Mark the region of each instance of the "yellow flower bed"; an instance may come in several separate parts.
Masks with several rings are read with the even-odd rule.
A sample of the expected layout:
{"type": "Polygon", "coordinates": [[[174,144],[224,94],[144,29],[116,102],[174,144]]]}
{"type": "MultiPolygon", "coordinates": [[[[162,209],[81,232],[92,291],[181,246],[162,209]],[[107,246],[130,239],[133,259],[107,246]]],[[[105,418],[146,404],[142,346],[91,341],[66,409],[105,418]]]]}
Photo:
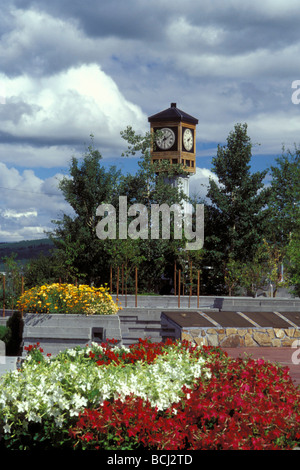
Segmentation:
{"type": "Polygon", "coordinates": [[[17,308],[23,312],[40,313],[59,313],[70,314],[107,315],[116,314],[120,308],[118,304],[114,302],[106,287],[97,288],[86,285],[79,285],[54,283],[31,288],[22,294],[17,303],[17,308]]]}

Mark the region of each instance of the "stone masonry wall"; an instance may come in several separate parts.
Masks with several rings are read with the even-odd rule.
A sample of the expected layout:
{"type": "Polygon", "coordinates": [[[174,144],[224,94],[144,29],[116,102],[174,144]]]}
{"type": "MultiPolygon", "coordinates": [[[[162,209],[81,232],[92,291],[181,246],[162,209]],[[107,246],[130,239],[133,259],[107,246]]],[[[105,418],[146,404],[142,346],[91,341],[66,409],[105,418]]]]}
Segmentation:
{"type": "Polygon", "coordinates": [[[183,328],[181,331],[181,338],[189,341],[195,344],[225,347],[262,347],[266,346],[273,347],[291,347],[293,342],[300,339],[300,328],[253,328],[240,328],[183,328]]]}

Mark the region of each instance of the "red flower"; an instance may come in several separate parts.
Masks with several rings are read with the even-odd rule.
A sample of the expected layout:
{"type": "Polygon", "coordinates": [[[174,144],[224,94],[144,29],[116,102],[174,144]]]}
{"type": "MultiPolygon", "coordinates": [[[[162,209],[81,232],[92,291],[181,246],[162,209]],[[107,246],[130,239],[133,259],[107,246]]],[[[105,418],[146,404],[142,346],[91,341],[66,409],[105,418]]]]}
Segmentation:
{"type": "MultiPolygon", "coordinates": [[[[149,402],[141,398],[130,395],[123,400],[105,401],[99,408],[85,411],[79,417],[77,424],[69,433],[77,444],[82,443],[86,448],[113,449],[125,448],[132,449],[140,448],[164,450],[231,449],[257,450],[286,449],[292,448],[300,439],[300,391],[293,385],[288,369],[260,360],[233,360],[219,350],[212,348],[204,348],[200,351],[187,343],[183,343],[182,348],[188,348],[192,353],[205,355],[211,359],[205,365],[211,370],[212,376],[209,380],[200,379],[191,387],[183,387],[183,399],[163,412],[152,407],[149,402]]],[[[122,352],[120,358],[107,342],[102,358],[96,358],[99,365],[108,363],[123,364],[140,360],[152,362],[157,355],[165,353],[165,344],[141,340],[137,345],[133,345],[128,352],[122,352]]]]}

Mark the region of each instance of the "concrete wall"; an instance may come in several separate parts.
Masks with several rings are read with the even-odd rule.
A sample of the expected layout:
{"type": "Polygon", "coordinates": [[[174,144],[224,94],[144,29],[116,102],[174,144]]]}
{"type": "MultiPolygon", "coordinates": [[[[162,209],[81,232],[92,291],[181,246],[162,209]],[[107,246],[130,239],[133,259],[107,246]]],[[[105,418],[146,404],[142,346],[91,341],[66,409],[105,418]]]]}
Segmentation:
{"type": "Polygon", "coordinates": [[[230,297],[216,297],[213,304],[215,309],[216,308],[223,311],[247,311],[251,312],[258,311],[265,311],[263,312],[274,311],[283,312],[296,311],[300,312],[300,298],[291,299],[275,297],[276,298],[264,298],[230,297]]]}
{"type": "Polygon", "coordinates": [[[121,335],[120,320],[118,315],[89,316],[83,315],[47,314],[26,314],[24,318],[23,343],[23,355],[26,355],[25,347],[39,342],[45,353],[55,355],[60,351],[78,346],[84,346],[92,341],[101,342],[108,338],[117,340],[121,343],[122,339],[121,335]]]}
{"type": "MultiPolygon", "coordinates": [[[[277,297],[273,298],[267,297],[232,297],[210,296],[199,296],[199,309],[210,308],[214,308],[225,311],[260,311],[300,311],[300,298],[285,298],[277,297]]],[[[178,303],[178,296],[171,295],[169,296],[145,296],[141,295],[137,297],[137,308],[145,308],[149,309],[160,308],[164,309],[173,308],[189,308],[193,309],[198,308],[198,301],[197,296],[180,296],[180,306],[178,303]]],[[[120,303],[123,308],[135,308],[135,304],[136,300],[134,295],[123,296],[119,295],[119,299],[120,303]]],[[[112,299],[116,300],[115,294],[112,299]]]]}

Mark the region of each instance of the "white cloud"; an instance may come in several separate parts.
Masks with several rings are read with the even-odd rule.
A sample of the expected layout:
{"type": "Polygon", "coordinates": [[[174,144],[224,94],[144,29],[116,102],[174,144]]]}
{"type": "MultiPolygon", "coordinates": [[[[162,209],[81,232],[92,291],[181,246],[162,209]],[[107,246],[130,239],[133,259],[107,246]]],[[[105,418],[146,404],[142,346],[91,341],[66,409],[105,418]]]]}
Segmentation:
{"type": "Polygon", "coordinates": [[[147,117],[169,106],[169,102],[177,102],[179,108],[198,118],[197,141],[201,150],[197,152],[198,168],[190,183],[191,192],[205,198],[209,177],[215,177],[208,169],[201,167],[201,156],[211,157],[216,154],[215,144],[223,144],[237,122],[248,122],[248,134],[253,143],[261,143],[252,153],[280,155],[282,145],[291,146],[299,139],[299,107],[291,103],[291,82],[300,78],[297,58],[300,52],[299,27],[300,12],[298,0],[244,0],[229,0],[175,1],[156,0],[154,7],[151,2],[113,0],[109,2],[79,1],[11,0],[2,6],[0,54],[1,60],[0,91],[0,240],[39,236],[59,211],[67,212],[67,206],[57,187],[57,180],[69,165],[70,157],[83,153],[93,132],[95,145],[104,157],[119,157],[126,144],[119,134],[128,124],[141,134],[149,130],[147,117]],[[46,169],[52,169],[57,175],[46,178],[46,169]]]}
{"type": "Polygon", "coordinates": [[[19,213],[13,210],[7,209],[3,211],[2,212],[2,217],[7,218],[16,218],[16,219],[33,217],[37,217],[38,213],[35,210],[23,212],[19,213]]]}
{"type": "MultiPolygon", "coordinates": [[[[34,77],[27,75],[9,79],[2,74],[1,78],[6,88],[6,104],[0,108],[1,126],[1,131],[11,139],[41,146],[46,146],[47,150],[38,161],[39,166],[48,167],[57,165],[57,156],[53,158],[55,143],[81,145],[86,142],[92,132],[95,137],[95,143],[100,145],[101,149],[113,148],[117,152],[122,146],[120,131],[125,129],[128,124],[137,129],[145,129],[147,119],[139,107],[125,99],[114,81],[95,64],[89,64],[74,68],[46,77],[34,77]]],[[[30,153],[37,154],[37,149],[30,148],[28,153],[30,158],[30,153]]],[[[24,147],[20,152],[25,153],[24,147]]],[[[6,162],[10,157],[6,155],[6,162]]],[[[60,153],[64,152],[63,148],[60,153]]]]}
{"type": "Polygon", "coordinates": [[[66,166],[70,160],[72,156],[76,154],[78,150],[73,146],[64,145],[34,146],[27,144],[23,144],[13,142],[9,143],[0,143],[0,149],[1,161],[4,163],[9,163],[17,166],[35,168],[41,167],[50,169],[56,167],[62,168],[66,166]]]}
{"type": "Polygon", "coordinates": [[[190,197],[196,196],[201,199],[205,199],[206,197],[210,178],[217,182],[218,180],[217,176],[211,171],[209,169],[196,167],[196,173],[190,177],[190,184],[189,182],[190,190],[190,197]]]}
{"type": "Polygon", "coordinates": [[[0,209],[0,242],[9,240],[14,241],[36,238],[43,238],[45,235],[45,231],[51,231],[54,227],[51,223],[51,219],[56,219],[63,213],[72,213],[71,207],[67,204],[57,186],[62,175],[58,173],[54,176],[43,180],[36,175],[32,170],[25,170],[22,172],[15,168],[9,168],[4,164],[0,162],[0,190],[1,194],[0,209]]]}
{"type": "Polygon", "coordinates": [[[223,28],[212,25],[196,25],[191,23],[188,18],[184,16],[180,16],[169,23],[166,29],[166,35],[172,46],[175,47],[189,58],[191,51],[194,55],[197,49],[201,54],[201,48],[217,46],[224,40],[225,32],[223,28]],[[177,34],[179,30],[181,34],[177,34]]]}
{"type": "Polygon", "coordinates": [[[52,16],[41,10],[33,9],[11,9],[10,29],[2,35],[0,47],[0,52],[2,60],[2,66],[16,74],[26,71],[31,74],[38,75],[54,72],[64,69],[68,69],[72,66],[93,61],[110,51],[111,43],[107,41],[106,42],[96,41],[87,37],[78,26],[79,21],[52,16]],[[107,47],[100,47],[106,44],[107,47]]]}

